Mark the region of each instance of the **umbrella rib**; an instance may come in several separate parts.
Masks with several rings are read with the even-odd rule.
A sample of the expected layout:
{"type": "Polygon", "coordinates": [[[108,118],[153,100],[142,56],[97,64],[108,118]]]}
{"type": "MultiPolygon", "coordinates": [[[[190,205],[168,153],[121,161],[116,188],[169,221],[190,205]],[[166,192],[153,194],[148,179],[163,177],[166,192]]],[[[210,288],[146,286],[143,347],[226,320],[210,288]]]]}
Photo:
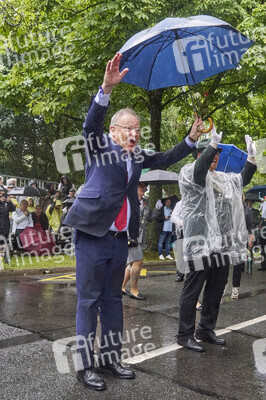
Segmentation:
{"type": "MultiPolygon", "coordinates": [[[[161,40],[164,45],[165,41],[166,40],[162,40],[161,37],[160,38],[158,34],[156,37],[151,40],[146,42],[147,43],[144,43],[142,47],[139,48],[138,52],[134,53],[134,55],[131,59],[130,57],[126,60],[132,60],[138,56],[143,50],[143,49],[151,44],[158,42],[159,44],[161,40]]],[[[138,46],[137,44],[136,46],[138,46]]]]}
{"type": "MultiPolygon", "coordinates": [[[[189,89],[189,92],[190,96],[192,103],[192,104],[194,111],[196,111],[196,107],[191,93],[189,89]]],[[[192,78],[194,82],[195,85],[195,80],[189,64],[188,63],[188,67],[192,78]]],[[[184,73],[187,82],[187,86],[189,87],[190,90],[190,86],[188,80],[187,73],[184,73]]],[[[177,40],[179,40],[179,36],[177,32],[175,31],[174,33],[177,40]]],[[[182,55],[180,53],[180,57],[183,65],[184,71],[185,71],[182,55]]],[[[183,52],[184,52],[184,48],[183,48],[183,52]]],[[[182,45],[182,42],[181,45],[183,47],[182,45]]]]}
{"type": "Polygon", "coordinates": [[[153,61],[150,71],[149,75],[147,88],[149,88],[150,84],[151,77],[153,69],[153,67],[157,58],[158,55],[161,50],[161,49],[164,44],[166,42],[164,41],[168,39],[172,32],[171,30],[168,36],[166,36],[166,38],[163,42],[154,58],[153,61]]]}

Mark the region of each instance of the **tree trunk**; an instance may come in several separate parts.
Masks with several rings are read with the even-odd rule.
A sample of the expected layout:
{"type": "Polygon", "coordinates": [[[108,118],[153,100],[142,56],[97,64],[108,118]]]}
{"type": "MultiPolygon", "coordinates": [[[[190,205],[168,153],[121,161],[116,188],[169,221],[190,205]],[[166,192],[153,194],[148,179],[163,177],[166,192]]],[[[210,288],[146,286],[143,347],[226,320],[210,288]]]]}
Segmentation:
{"type": "MultiPolygon", "coordinates": [[[[160,135],[161,121],[162,103],[163,89],[159,89],[149,92],[148,91],[149,103],[149,110],[151,118],[150,124],[151,130],[151,142],[155,145],[155,151],[160,151],[160,135]]],[[[157,221],[147,225],[147,237],[148,245],[147,249],[151,251],[157,251],[158,238],[157,221]]],[[[158,199],[161,199],[162,195],[162,189],[161,185],[151,185],[150,190],[149,203],[151,208],[153,209],[158,199]]]]}

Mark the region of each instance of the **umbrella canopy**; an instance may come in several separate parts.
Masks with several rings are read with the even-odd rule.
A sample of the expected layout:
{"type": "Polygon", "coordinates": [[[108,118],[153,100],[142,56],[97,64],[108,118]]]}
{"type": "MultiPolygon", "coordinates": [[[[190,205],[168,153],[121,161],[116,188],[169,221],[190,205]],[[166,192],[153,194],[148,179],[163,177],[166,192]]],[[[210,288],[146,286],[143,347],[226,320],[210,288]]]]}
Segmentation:
{"type": "Polygon", "coordinates": [[[169,171],[159,170],[152,170],[141,175],[139,182],[143,182],[143,183],[156,185],[171,184],[177,184],[178,182],[179,175],[177,173],[169,171]]]}
{"type": "Polygon", "coordinates": [[[35,197],[39,197],[42,195],[38,189],[36,187],[32,186],[27,186],[23,187],[17,187],[8,192],[8,194],[16,196],[20,196],[35,197]]]}
{"type": "Polygon", "coordinates": [[[250,194],[250,193],[259,195],[261,198],[265,196],[266,196],[266,185],[256,185],[254,186],[246,192],[246,194],[250,194]]]}
{"type": "Polygon", "coordinates": [[[67,206],[68,208],[68,206],[72,206],[72,205],[74,202],[76,198],[74,196],[73,198],[69,198],[65,199],[62,203],[63,206],[67,206]]]}
{"type": "Polygon", "coordinates": [[[245,200],[250,200],[256,202],[260,202],[260,199],[258,194],[254,193],[250,193],[246,192],[245,195],[245,200]]]}
{"type": "Polygon", "coordinates": [[[234,145],[232,144],[221,144],[217,146],[223,150],[220,154],[219,161],[218,165],[216,169],[218,171],[227,172],[231,172],[240,173],[244,166],[246,162],[247,158],[247,152],[243,151],[234,145]]]}
{"type": "Polygon", "coordinates": [[[121,62],[121,70],[129,67],[129,72],[123,77],[123,82],[130,83],[148,90],[184,85],[194,85],[215,74],[237,67],[243,55],[254,42],[227,23],[214,17],[202,15],[185,18],[167,18],[151,28],[138,33],[128,40],[119,52],[123,54],[121,62]]]}

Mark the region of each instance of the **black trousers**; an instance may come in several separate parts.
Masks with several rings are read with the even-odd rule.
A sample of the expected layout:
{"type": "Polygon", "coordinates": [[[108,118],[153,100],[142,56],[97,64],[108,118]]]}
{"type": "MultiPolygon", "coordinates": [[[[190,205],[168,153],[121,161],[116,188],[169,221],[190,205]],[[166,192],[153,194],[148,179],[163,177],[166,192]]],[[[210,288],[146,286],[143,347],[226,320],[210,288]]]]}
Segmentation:
{"type": "Polygon", "coordinates": [[[216,253],[212,253],[209,258],[203,256],[202,261],[203,270],[196,270],[193,260],[189,262],[191,272],[188,273],[181,292],[179,307],[179,329],[177,337],[184,339],[193,338],[195,330],[196,304],[204,284],[206,282],[203,295],[201,318],[199,325],[197,329],[203,331],[213,330],[215,327],[219,311],[220,303],[226,283],[227,283],[230,262],[228,256],[222,256],[216,253]]]}

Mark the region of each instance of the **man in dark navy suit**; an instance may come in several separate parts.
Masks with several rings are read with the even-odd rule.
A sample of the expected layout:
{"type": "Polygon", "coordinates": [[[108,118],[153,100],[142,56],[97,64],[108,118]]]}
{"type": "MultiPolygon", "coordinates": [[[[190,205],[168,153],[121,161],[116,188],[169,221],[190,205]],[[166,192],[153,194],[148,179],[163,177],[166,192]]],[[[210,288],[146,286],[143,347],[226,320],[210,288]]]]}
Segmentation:
{"type": "Polygon", "coordinates": [[[140,120],[132,109],[122,109],[112,117],[109,136],[103,134],[104,118],[107,111],[111,92],[129,70],[118,71],[122,55],[117,53],[107,65],[102,86],[90,106],[83,128],[88,147],[85,184],[66,217],[65,224],[75,228],[76,274],[76,282],[78,299],[77,314],[77,344],[81,365],[76,377],[87,387],[96,390],[106,390],[105,382],[97,373],[108,373],[119,379],[135,379],[135,373],[120,363],[123,330],[122,295],[121,290],[128,252],[127,231],[132,239],[137,239],[139,230],[139,203],[137,193],[137,187],[142,168],[152,168],[166,167],[179,161],[192,152],[203,128],[202,119],[196,119],[187,138],[166,153],[146,152],[138,146],[140,135],[140,120]],[[94,368],[94,342],[96,331],[98,311],[101,324],[101,340],[100,353],[94,368]]]}

